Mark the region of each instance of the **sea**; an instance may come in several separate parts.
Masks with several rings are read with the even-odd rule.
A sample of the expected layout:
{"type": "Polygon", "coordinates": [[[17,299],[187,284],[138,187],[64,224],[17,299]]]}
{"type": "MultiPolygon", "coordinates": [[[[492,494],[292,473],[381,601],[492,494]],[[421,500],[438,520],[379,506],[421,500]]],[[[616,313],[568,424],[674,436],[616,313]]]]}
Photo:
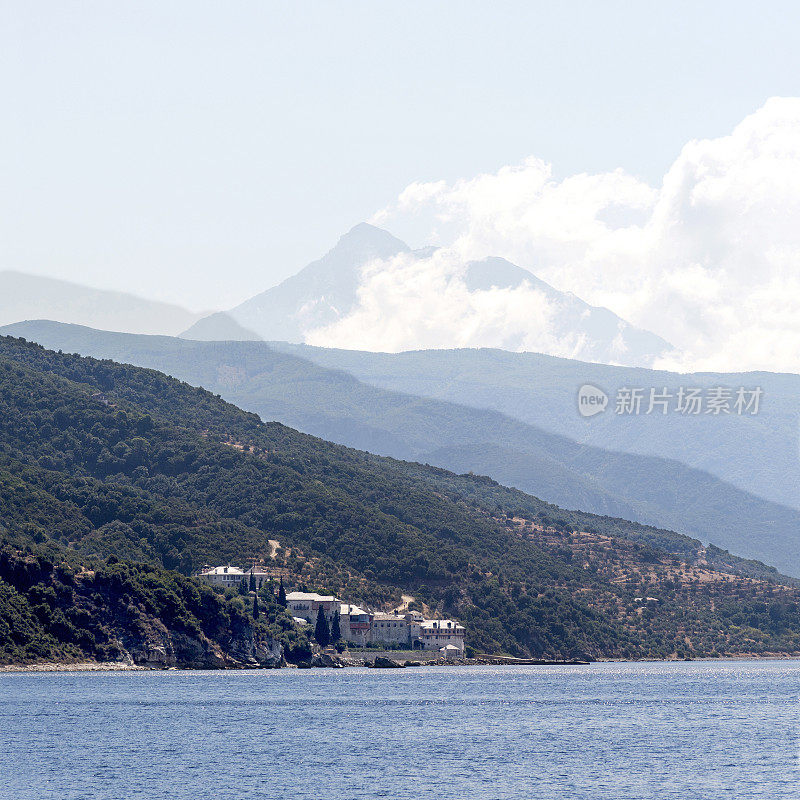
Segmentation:
{"type": "Polygon", "coordinates": [[[353,800],[370,798],[458,800],[613,800],[800,799],[800,660],[607,663],[569,666],[435,667],[397,669],[27,673],[0,673],[0,797],[16,800],[94,800],[98,799],[353,800]]]}

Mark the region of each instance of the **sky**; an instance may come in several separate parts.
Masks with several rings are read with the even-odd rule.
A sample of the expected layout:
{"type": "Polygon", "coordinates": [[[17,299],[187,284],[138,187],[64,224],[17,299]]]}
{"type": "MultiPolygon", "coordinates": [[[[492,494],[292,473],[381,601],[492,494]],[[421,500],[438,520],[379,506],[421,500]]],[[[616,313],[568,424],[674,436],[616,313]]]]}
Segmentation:
{"type": "MultiPolygon", "coordinates": [[[[717,277],[691,271],[716,256],[715,242],[683,241],[685,263],[675,268],[676,248],[654,226],[680,212],[680,187],[704,186],[704,159],[731,165],[746,148],[746,129],[727,157],[717,152],[757,112],[755,138],[782,146],[768,131],[780,127],[792,148],[797,136],[795,109],[768,105],[769,97],[798,97],[800,8],[796,3],[652,2],[375,2],[35,2],[0,2],[0,268],[49,275],[175,302],[194,310],[226,308],[278,282],[330,248],[341,234],[363,219],[377,220],[417,247],[431,240],[477,254],[490,245],[520,260],[550,257],[542,277],[593,302],[604,302],[634,323],[650,320],[665,285],[648,277],[649,297],[637,299],[627,290],[635,257],[648,260],[651,277],[671,259],[671,280],[706,288],[706,297],[726,295],[704,327],[728,326],[725,341],[705,330],[704,352],[737,347],[731,309],[738,307],[745,282],[740,252],[717,277]],[[552,240],[572,236],[561,218],[546,231],[524,222],[549,196],[551,183],[563,203],[591,188],[599,199],[585,213],[608,212],[617,191],[622,212],[643,215],[649,235],[622,244],[584,226],[576,234],[580,257],[555,251],[552,240]],[[509,206],[503,180],[521,171],[531,202],[509,206]],[[610,273],[595,269],[603,252],[612,252],[619,267],[610,273]],[[485,211],[500,198],[504,216],[485,211]]],[[[795,208],[797,174],[757,173],[765,165],[756,153],[734,187],[761,191],[752,224],[795,208]]],[[[776,226],[780,252],[756,269],[768,273],[747,319],[773,301],[779,281],[792,278],[794,245],[787,218],[776,226]]],[[[718,203],[708,214],[734,214],[712,229],[712,237],[734,230],[745,199],[736,207],[718,203]]],[[[676,320],[661,320],[657,332],[683,341],[697,335],[697,324],[682,333],[676,320]]],[[[696,289],[680,308],[688,314],[704,295],[696,289]]],[[[784,302],[778,311],[787,326],[798,309],[784,302]]]]}
{"type": "MultiPolygon", "coordinates": [[[[376,214],[373,221],[397,230],[412,226],[441,247],[423,263],[405,255],[364,269],[357,310],[314,336],[314,343],[356,349],[378,341],[397,351],[427,347],[492,346],[542,352],[581,359],[592,341],[578,335],[576,323],[566,328],[559,323],[563,302],[549,299],[529,281],[517,287],[467,292],[463,265],[492,255],[530,267],[538,277],[595,305],[612,309],[630,323],[658,334],[672,345],[656,359],[655,367],[685,371],[800,370],[800,98],[773,97],[722,137],[692,140],[684,146],[658,186],[621,170],[556,177],[550,163],[532,158],[466,179],[412,183],[394,202],[376,214]]],[[[617,330],[609,360],[624,364],[631,353],[617,330]]]]}

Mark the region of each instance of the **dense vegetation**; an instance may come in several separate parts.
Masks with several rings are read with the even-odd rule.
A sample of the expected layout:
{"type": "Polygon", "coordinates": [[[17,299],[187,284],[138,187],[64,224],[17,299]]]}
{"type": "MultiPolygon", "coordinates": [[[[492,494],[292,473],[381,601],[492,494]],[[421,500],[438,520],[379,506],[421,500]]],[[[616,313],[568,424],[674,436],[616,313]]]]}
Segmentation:
{"type": "Polygon", "coordinates": [[[40,661],[116,660],[131,659],[141,663],[164,657],[160,664],[204,667],[265,664],[258,647],[276,641],[282,643],[288,659],[305,660],[311,655],[305,635],[296,632],[289,616],[267,592],[259,608],[258,620],[253,619],[250,604],[232,593],[215,591],[177,573],[149,564],[122,562],[112,556],[103,562],[92,560],[87,563],[56,547],[15,549],[5,545],[0,552],[0,664],[40,661]]]}
{"type": "MultiPolygon", "coordinates": [[[[702,549],[696,541],[628,522],[563,511],[488,480],[380,458],[328,443],[277,424],[266,424],[209,393],[150,370],[48,351],[22,340],[1,338],[0,355],[0,534],[14,554],[33,546],[55,563],[66,557],[114,570],[150,571],[182,588],[194,585],[163,569],[189,573],[204,563],[245,563],[252,558],[270,559],[269,538],[282,543],[276,559],[289,570],[294,583],[342,593],[350,599],[376,604],[397,601],[401,592],[411,593],[420,606],[465,620],[472,649],[522,655],[663,657],[730,652],[800,652],[799,592],[768,568],[702,549]],[[126,562],[107,566],[109,555],[126,562]]],[[[22,618],[37,602],[4,578],[4,602],[22,618]]],[[[276,614],[254,622],[250,611],[250,624],[278,626],[273,635],[291,636],[276,614]]],[[[185,620],[207,624],[190,602],[185,620]]],[[[101,646],[109,641],[87,627],[101,646]]],[[[53,636],[66,647],[80,644],[53,636]]]]}
{"type": "MultiPolygon", "coordinates": [[[[47,346],[150,367],[218,393],[234,405],[328,440],[375,453],[435,465],[457,473],[476,472],[567,508],[634,520],[687,533],[739,554],[761,559],[799,577],[797,486],[785,462],[790,439],[778,434],[794,424],[798,392],[780,386],[779,376],[751,376],[746,380],[765,386],[766,398],[758,416],[692,419],[680,414],[622,417],[611,412],[588,421],[575,414],[575,392],[580,384],[596,374],[597,385],[610,390],[615,376],[625,375],[633,387],[668,378],[661,373],[645,373],[526,354],[468,350],[391,354],[358,353],[263,342],[205,342],[107,332],[49,322],[30,322],[11,327],[47,346]],[[751,495],[714,475],[734,470],[740,487],[758,469],[770,468],[770,485],[793,484],[793,509],[751,495]],[[590,446],[586,440],[602,430],[606,449],[590,446]],[[662,457],[674,448],[681,454],[680,462],[662,457]],[[686,463],[707,463],[707,471],[686,467],[686,463]],[[649,442],[651,456],[640,455],[642,442],[649,442]],[[758,449],[759,464],[753,464],[753,450],[758,449]],[[783,461],[773,460],[772,453],[783,453],[783,461]]],[[[792,450],[791,468],[796,473],[798,461],[792,450]]]]}

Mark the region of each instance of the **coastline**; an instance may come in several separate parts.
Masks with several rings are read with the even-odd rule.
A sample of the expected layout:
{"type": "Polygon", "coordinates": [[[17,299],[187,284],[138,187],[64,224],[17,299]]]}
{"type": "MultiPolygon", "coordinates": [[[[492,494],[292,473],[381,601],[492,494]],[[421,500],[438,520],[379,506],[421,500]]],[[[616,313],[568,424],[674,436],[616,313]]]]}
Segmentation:
{"type": "MultiPolygon", "coordinates": [[[[280,669],[319,669],[365,667],[372,669],[384,669],[418,667],[518,666],[584,666],[594,663],[679,663],[690,661],[721,663],[739,661],[775,661],[800,659],[800,653],[792,654],[734,654],[721,657],[700,657],[689,659],[627,659],[599,658],[593,661],[518,659],[503,657],[488,657],[454,660],[436,660],[408,663],[398,662],[392,665],[378,666],[366,661],[345,659],[336,664],[286,664],[280,669]]],[[[0,674],[31,673],[112,672],[147,671],[181,671],[195,668],[185,667],[171,667],[167,668],[138,665],[127,662],[77,662],[71,663],[43,662],[31,664],[0,665],[0,674]]],[[[203,670],[212,672],[274,669],[274,667],[243,667],[224,670],[203,670]]]]}
{"type": "Polygon", "coordinates": [[[0,673],[72,672],[106,672],[129,671],[148,671],[150,668],[125,662],[78,662],[72,663],[50,662],[16,665],[0,665],[0,673]]]}

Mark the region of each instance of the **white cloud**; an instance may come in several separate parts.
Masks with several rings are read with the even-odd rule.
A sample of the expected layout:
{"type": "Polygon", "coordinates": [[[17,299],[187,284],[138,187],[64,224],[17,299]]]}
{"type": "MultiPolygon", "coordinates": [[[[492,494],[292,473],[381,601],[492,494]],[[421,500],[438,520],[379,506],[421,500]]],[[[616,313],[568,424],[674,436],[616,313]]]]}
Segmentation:
{"type": "Polygon", "coordinates": [[[415,183],[406,188],[392,206],[376,214],[374,221],[400,233],[409,226],[426,231],[428,240],[449,247],[439,264],[405,263],[373,268],[360,289],[361,308],[324,332],[328,342],[363,340],[372,331],[401,347],[519,344],[515,349],[537,349],[562,355],[581,346],[551,335],[552,307],[530,287],[471,295],[446,275],[445,263],[498,255],[530,269],[540,278],[595,305],[606,306],[635,325],[654,331],[678,347],[683,355],[660,365],[678,368],[735,370],[757,368],[800,371],[800,98],[773,98],[723,138],[688,142],[657,189],[621,170],[599,175],[580,174],[556,181],[548,164],[534,157],[496,172],[454,182],[415,183]]]}
{"type": "Polygon", "coordinates": [[[553,317],[556,309],[543,292],[527,284],[514,289],[493,288],[480,291],[469,291],[463,277],[464,259],[456,249],[439,249],[427,258],[420,259],[404,253],[391,259],[373,261],[364,268],[358,292],[358,306],[353,312],[334,324],[309,331],[305,337],[308,344],[332,347],[380,349],[386,351],[433,348],[494,347],[515,350],[537,350],[567,357],[580,357],[584,343],[583,337],[573,333],[558,335],[554,332],[553,317]]]}

